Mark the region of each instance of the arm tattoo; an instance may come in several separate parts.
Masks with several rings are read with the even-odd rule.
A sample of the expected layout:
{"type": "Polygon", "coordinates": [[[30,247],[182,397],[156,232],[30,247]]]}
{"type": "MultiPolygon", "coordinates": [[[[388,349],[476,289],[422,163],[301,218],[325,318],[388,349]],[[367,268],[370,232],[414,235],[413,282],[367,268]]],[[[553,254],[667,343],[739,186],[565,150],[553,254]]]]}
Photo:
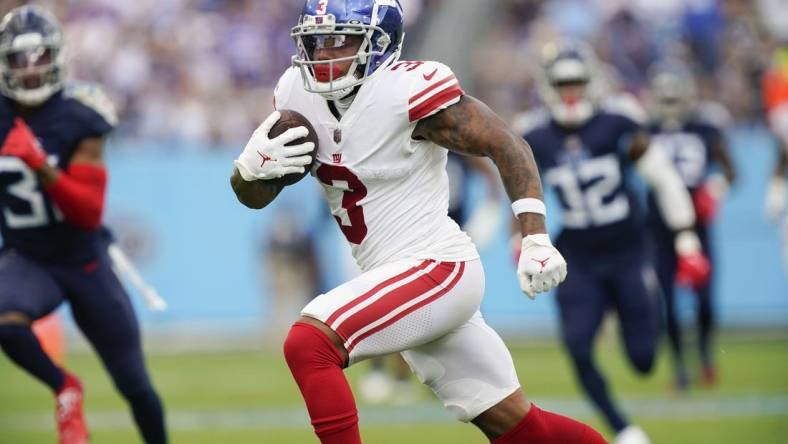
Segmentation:
{"type": "MultiPolygon", "coordinates": [[[[434,115],[420,121],[413,133],[414,138],[426,139],[453,151],[468,155],[489,157],[496,165],[508,195],[512,201],[528,197],[543,200],[540,176],[530,147],[525,140],[512,132],[501,118],[479,100],[466,95],[457,103],[434,115]]],[[[544,218],[540,215],[525,212],[519,216],[524,234],[544,232],[544,218]]]]}

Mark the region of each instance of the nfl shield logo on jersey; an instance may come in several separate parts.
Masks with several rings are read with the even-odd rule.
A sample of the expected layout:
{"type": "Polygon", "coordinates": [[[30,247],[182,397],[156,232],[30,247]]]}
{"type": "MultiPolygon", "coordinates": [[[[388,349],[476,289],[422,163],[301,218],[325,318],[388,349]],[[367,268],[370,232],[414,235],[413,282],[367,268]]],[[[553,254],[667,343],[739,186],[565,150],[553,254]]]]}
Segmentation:
{"type": "Polygon", "coordinates": [[[338,144],[341,142],[342,138],[342,134],[341,129],[338,128],[334,130],[333,137],[334,142],[338,144]]]}

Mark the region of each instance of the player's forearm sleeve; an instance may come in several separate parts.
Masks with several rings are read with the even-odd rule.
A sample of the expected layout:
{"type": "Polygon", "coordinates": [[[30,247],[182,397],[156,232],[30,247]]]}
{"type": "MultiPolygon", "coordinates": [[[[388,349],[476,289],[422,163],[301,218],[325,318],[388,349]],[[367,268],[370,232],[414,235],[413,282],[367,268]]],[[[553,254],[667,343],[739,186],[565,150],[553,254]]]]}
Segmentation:
{"type": "Polygon", "coordinates": [[[655,195],[657,204],[662,215],[668,227],[675,231],[692,227],[695,223],[695,214],[691,197],[678,173],[668,157],[661,150],[651,147],[637,160],[636,165],[640,173],[652,189],[655,195]]]}
{"type": "Polygon", "coordinates": [[[54,183],[47,187],[46,191],[62,212],[66,221],[80,228],[88,230],[95,230],[100,227],[104,206],[104,200],[107,182],[106,169],[100,166],[85,164],[72,164],[68,169],[60,174],[54,183]]]}

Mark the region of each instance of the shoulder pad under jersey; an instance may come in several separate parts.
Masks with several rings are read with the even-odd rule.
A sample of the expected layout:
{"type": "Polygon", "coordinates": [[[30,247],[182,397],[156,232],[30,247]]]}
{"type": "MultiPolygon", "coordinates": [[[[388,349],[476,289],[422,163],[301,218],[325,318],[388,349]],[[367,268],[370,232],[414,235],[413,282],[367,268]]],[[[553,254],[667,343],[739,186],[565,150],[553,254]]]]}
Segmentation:
{"type": "Polygon", "coordinates": [[[724,130],[732,125],[733,119],[729,111],[720,103],[712,101],[702,101],[697,105],[696,112],[697,116],[700,122],[710,125],[720,130],[724,130]]]}
{"type": "Polygon", "coordinates": [[[102,88],[95,84],[84,82],[73,82],[66,85],[63,91],[63,98],[74,100],[98,114],[109,126],[113,127],[117,125],[118,119],[114,105],[102,89],[102,88]]]}
{"type": "Polygon", "coordinates": [[[599,108],[610,114],[618,115],[626,118],[640,125],[645,125],[648,120],[647,114],[636,97],[628,93],[618,93],[602,100],[599,108]]]}

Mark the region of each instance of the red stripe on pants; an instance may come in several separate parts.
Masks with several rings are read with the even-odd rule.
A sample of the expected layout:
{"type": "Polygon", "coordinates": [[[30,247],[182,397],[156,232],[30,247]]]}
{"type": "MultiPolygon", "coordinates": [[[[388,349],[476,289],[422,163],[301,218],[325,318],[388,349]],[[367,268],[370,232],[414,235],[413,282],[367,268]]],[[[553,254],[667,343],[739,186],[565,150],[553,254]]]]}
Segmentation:
{"type": "MultiPolygon", "coordinates": [[[[433,295],[409,307],[390,319],[355,338],[350,344],[346,344],[348,353],[362,340],[390,326],[402,318],[422,307],[440,298],[453,288],[460,279],[464,271],[465,263],[441,263],[433,272],[416,280],[411,284],[404,286],[397,290],[397,294],[388,295],[376,303],[359,312],[360,318],[358,324],[363,324],[354,329],[347,337],[351,336],[360,330],[406,304],[421,297],[428,292],[438,287],[443,287],[433,295]],[[448,284],[446,282],[454,271],[458,271],[448,284]],[[374,307],[374,311],[368,310],[374,307]]],[[[355,315],[347,320],[356,318],[355,315]]],[[[345,327],[344,322],[340,328],[345,327]]]]}
{"type": "MultiPolygon", "coordinates": [[[[425,268],[434,261],[430,260],[427,260],[418,265],[407,270],[389,279],[374,287],[370,290],[341,307],[330,316],[325,322],[325,324],[330,326],[343,314],[384,288],[401,280],[405,279],[410,276],[425,268]]],[[[347,338],[343,337],[343,341],[347,338]]]]}

